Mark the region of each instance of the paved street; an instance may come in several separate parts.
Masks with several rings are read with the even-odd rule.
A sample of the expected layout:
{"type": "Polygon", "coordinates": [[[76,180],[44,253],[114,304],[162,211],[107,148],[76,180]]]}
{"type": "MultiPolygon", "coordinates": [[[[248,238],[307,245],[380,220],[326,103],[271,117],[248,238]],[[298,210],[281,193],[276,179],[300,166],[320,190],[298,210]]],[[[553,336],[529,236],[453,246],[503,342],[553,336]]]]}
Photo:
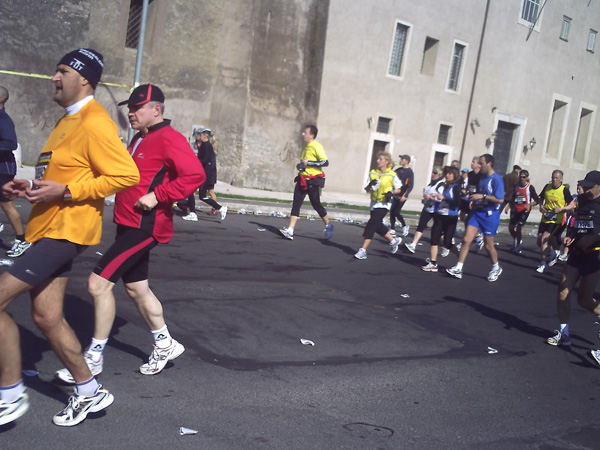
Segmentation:
{"type": "MultiPolygon", "coordinates": [[[[427,239],[413,256],[402,247],[396,255],[390,255],[387,244],[376,237],[364,262],[352,258],[362,241],[362,226],[337,222],[332,241],[322,241],[322,221],[300,220],[294,241],[282,240],[277,231],[288,219],[231,213],[223,223],[203,210],[199,222],[184,222],[177,216],[175,239],[153,251],[150,280],[155,294],[162,300],[170,332],[186,346],[186,352],[156,376],[142,376],[138,370],[151,351],[152,337],[119,282],[117,289],[117,319],[105,356],[105,369],[99,380],[116,396],[113,406],[69,430],[52,425],[51,417],[65,405],[70,388],[53,381],[53,374],[61,365],[29,318],[30,304],[26,295],[19,298],[8,308],[21,327],[25,369],[39,371],[39,376],[26,377],[31,403],[30,411],[15,423],[0,428],[1,449],[81,448],[308,449],[596,449],[600,434],[597,400],[600,395],[600,368],[592,363],[585,351],[600,346],[593,316],[573,304],[572,329],[573,345],[569,351],[543,343],[556,327],[555,294],[560,265],[541,275],[535,272],[538,261],[534,239],[526,236],[521,257],[508,253],[509,235],[500,234],[498,247],[503,273],[495,284],[485,280],[491,265],[485,253],[468,255],[462,281],[441,273],[424,273],[420,268],[429,252],[427,239]],[[181,426],[199,431],[194,435],[179,436],[181,426]],[[313,340],[314,346],[301,344],[301,339],[313,340]]],[[[86,290],[86,278],[114,235],[111,207],[106,210],[103,242],[79,257],[67,292],[66,317],[86,346],[92,334],[93,309],[86,290]]],[[[452,255],[439,261],[442,268],[453,266],[457,258],[452,255]]],[[[0,235],[6,248],[13,233],[9,227],[0,235]]],[[[27,204],[21,204],[22,216],[27,217],[27,204]]]]}

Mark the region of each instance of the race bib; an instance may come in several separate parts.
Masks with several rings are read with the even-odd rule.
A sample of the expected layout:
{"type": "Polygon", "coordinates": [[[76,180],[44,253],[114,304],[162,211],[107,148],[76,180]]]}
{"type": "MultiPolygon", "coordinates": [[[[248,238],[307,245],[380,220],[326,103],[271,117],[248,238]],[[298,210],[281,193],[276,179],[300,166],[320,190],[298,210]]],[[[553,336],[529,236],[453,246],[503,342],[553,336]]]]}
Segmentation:
{"type": "Polygon", "coordinates": [[[438,210],[438,213],[442,215],[448,215],[449,211],[449,202],[448,204],[447,200],[442,200],[440,203],[438,210]]]}
{"type": "Polygon", "coordinates": [[[488,206],[488,203],[486,199],[480,198],[482,199],[475,200],[474,204],[475,208],[482,209],[480,208],[484,208],[488,206]]]}
{"type": "Polygon", "coordinates": [[[545,212],[543,216],[546,221],[555,221],[557,218],[558,214],[553,212],[545,212]]]}
{"type": "Polygon", "coordinates": [[[526,203],[526,197],[523,195],[517,195],[515,199],[515,204],[521,205],[526,203]]]}
{"type": "Polygon", "coordinates": [[[470,185],[467,187],[467,191],[469,194],[473,194],[476,193],[477,189],[478,188],[474,185],[470,185]]]}
{"type": "MultiPolygon", "coordinates": [[[[51,159],[52,151],[48,151],[50,152],[45,152],[40,154],[35,169],[35,180],[41,180],[48,165],[51,159]]],[[[40,187],[34,187],[35,189],[40,187]]]]}
{"type": "Polygon", "coordinates": [[[578,234],[592,234],[594,230],[594,226],[593,221],[591,217],[581,217],[575,220],[574,227],[578,234]]]}

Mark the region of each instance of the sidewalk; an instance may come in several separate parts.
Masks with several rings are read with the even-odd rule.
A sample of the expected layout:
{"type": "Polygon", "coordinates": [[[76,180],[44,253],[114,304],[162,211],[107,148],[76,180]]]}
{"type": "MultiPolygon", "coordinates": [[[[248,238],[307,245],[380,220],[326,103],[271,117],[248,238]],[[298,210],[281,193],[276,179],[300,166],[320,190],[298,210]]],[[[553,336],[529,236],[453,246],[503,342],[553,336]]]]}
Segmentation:
{"type": "MultiPolygon", "coordinates": [[[[273,199],[273,202],[260,202],[253,200],[232,199],[221,197],[218,202],[224,203],[233,210],[245,209],[249,214],[259,211],[263,214],[267,214],[272,211],[288,214],[291,208],[291,204],[281,204],[276,202],[280,200],[292,201],[293,192],[279,192],[237,187],[219,181],[214,188],[218,197],[219,193],[247,197],[254,197],[268,199],[273,199]]],[[[359,222],[367,221],[369,217],[369,211],[352,210],[341,207],[328,207],[327,204],[346,204],[356,206],[369,207],[370,199],[368,194],[360,194],[331,192],[324,189],[321,198],[322,202],[327,208],[331,220],[341,220],[348,219],[359,222]]],[[[406,222],[412,227],[416,226],[423,206],[420,198],[413,192],[404,206],[403,211],[417,212],[414,214],[403,213],[406,222]]],[[[303,218],[307,215],[318,216],[306,200],[301,211],[303,218]]],[[[541,219],[540,209],[535,208],[530,215],[528,222],[537,224],[541,219]]],[[[503,232],[507,232],[507,224],[501,224],[500,228],[503,232]]],[[[502,213],[502,219],[508,219],[510,215],[502,213]]]]}
{"type": "MultiPolygon", "coordinates": [[[[293,192],[280,192],[249,188],[241,188],[219,181],[214,188],[219,202],[228,206],[231,213],[244,211],[248,214],[268,215],[272,212],[279,215],[290,215],[291,203],[280,203],[284,201],[292,202],[293,192]],[[244,197],[239,199],[219,197],[219,193],[244,197]],[[252,200],[252,198],[267,199],[264,201],[252,200]]],[[[322,202],[327,209],[330,219],[334,221],[366,222],[369,218],[369,211],[343,208],[343,206],[327,206],[336,204],[368,207],[370,203],[369,194],[362,194],[333,192],[323,189],[321,198],[322,202]]],[[[403,214],[407,223],[413,228],[416,226],[422,206],[420,197],[413,192],[404,206],[403,211],[412,211],[418,214],[403,214]]],[[[23,166],[18,169],[17,178],[33,179],[35,175],[35,168],[30,166],[23,166]]],[[[319,218],[307,199],[301,210],[302,218],[309,216],[319,218]]],[[[542,215],[536,207],[529,217],[529,222],[538,224],[542,215]]],[[[501,224],[500,231],[507,232],[506,224],[501,224]]],[[[502,213],[502,219],[508,219],[508,214],[502,213]]],[[[202,206],[202,202],[196,202],[197,207],[202,206]]]]}

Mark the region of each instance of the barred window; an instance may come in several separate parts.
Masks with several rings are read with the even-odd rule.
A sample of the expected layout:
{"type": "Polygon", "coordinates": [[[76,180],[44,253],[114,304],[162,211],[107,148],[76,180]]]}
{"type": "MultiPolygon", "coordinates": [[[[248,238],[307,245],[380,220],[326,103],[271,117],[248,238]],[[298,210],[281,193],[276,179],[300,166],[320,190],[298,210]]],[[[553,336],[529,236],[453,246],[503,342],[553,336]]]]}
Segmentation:
{"type": "Polygon", "coordinates": [[[388,74],[396,76],[401,76],[403,62],[408,33],[410,27],[401,23],[396,23],[396,27],[392,50],[388,74]]]}
{"type": "MultiPolygon", "coordinates": [[[[129,15],[127,28],[126,41],[125,46],[128,48],[138,48],[140,30],[141,26],[143,5],[143,0],[131,0],[130,5],[129,15]]],[[[149,0],[148,4],[151,4],[153,0],[149,0]]]]}
{"type": "Polygon", "coordinates": [[[453,126],[442,124],[440,124],[438,133],[438,137],[437,142],[444,145],[449,145],[450,141],[450,135],[452,127],[453,126]]]}
{"type": "Polygon", "coordinates": [[[458,89],[460,75],[461,71],[461,67],[463,62],[464,52],[466,46],[455,42],[452,57],[450,70],[447,87],[448,90],[457,91],[458,89]]]}
{"type": "Polygon", "coordinates": [[[588,36],[587,51],[594,53],[592,52],[594,52],[596,36],[597,36],[597,31],[593,30],[590,29],[589,38],[588,36]]]}
{"type": "Polygon", "coordinates": [[[570,26],[571,20],[572,19],[566,16],[563,16],[563,21],[561,30],[560,39],[567,41],[568,41],[568,37],[570,26]]]}
{"type": "Polygon", "coordinates": [[[535,23],[538,13],[540,4],[540,0],[523,0],[523,6],[521,14],[521,19],[531,23],[535,23]]]}
{"type": "Polygon", "coordinates": [[[377,127],[376,131],[379,133],[389,134],[390,132],[391,125],[392,119],[384,117],[379,117],[378,120],[377,127]]]}

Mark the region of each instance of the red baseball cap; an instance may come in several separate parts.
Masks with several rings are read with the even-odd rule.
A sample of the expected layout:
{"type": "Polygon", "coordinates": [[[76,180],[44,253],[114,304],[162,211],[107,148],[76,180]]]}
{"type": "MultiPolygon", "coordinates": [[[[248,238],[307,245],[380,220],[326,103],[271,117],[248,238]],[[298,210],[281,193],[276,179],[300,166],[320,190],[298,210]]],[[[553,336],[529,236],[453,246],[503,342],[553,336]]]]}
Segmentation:
{"type": "Polygon", "coordinates": [[[142,105],[151,101],[159,102],[164,104],[165,98],[163,93],[157,86],[149,84],[144,84],[146,85],[141,85],[134,89],[130,96],[128,100],[123,101],[117,104],[120,106],[127,104],[129,106],[137,106],[142,105]]]}

